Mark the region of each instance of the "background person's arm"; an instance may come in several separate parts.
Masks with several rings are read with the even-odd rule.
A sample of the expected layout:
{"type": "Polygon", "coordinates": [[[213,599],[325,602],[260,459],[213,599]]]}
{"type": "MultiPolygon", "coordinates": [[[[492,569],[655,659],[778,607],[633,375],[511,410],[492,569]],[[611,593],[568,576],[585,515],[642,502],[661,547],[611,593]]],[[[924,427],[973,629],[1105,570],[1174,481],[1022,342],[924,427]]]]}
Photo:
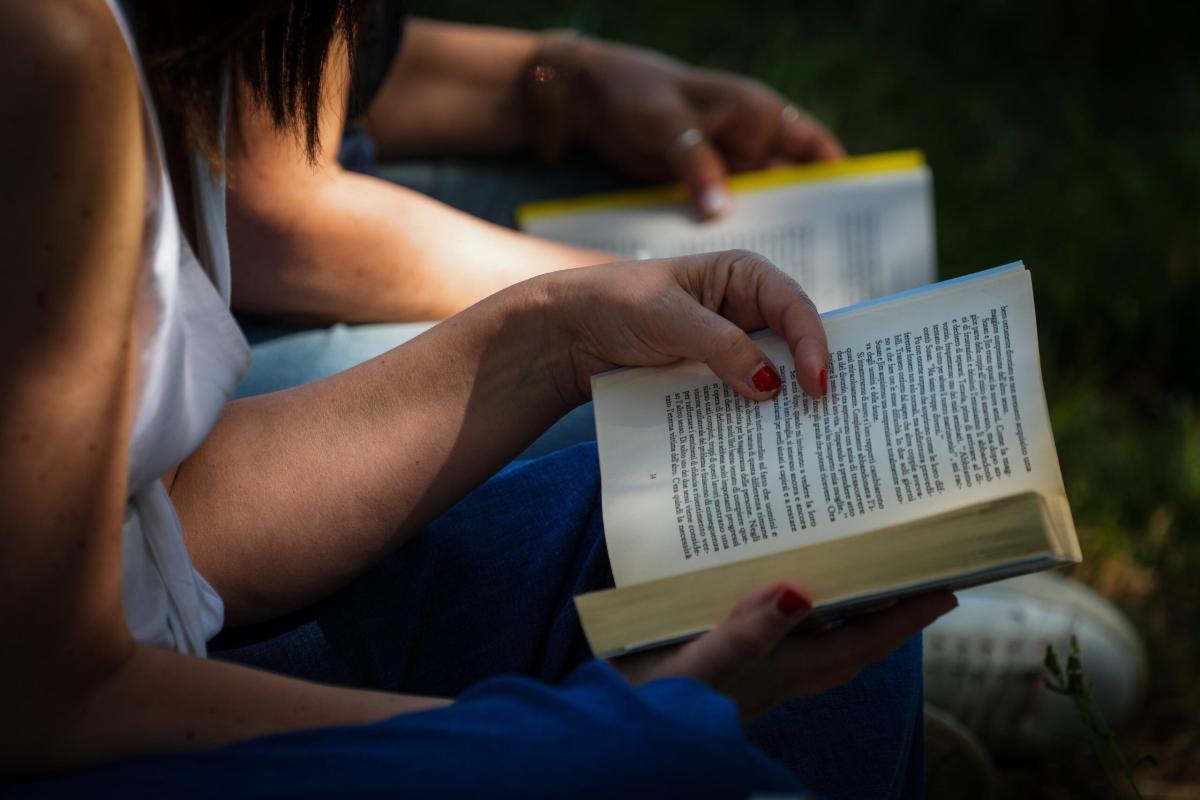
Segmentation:
{"type": "MultiPolygon", "coordinates": [[[[800,111],[784,116],[786,101],[765,86],[737,76],[695,69],[649,51],[602,42],[416,19],[409,21],[400,53],[363,121],[385,156],[511,152],[525,145],[532,124],[521,97],[524,70],[536,59],[561,64],[573,74],[569,133],[629,173],[653,180],[683,179],[701,216],[714,216],[724,205],[724,179],[729,168],[748,169],[786,162],[840,157],[841,145],[824,127],[800,111]],[[703,131],[707,138],[669,160],[672,142],[691,126],[703,131]]],[[[508,285],[544,272],[606,261],[605,255],[527,236],[482,221],[391,183],[342,170],[335,160],[347,106],[348,79],[345,56],[330,60],[321,127],[322,151],[311,164],[297,138],[279,134],[248,97],[238,98],[243,137],[233,145],[230,161],[229,223],[234,269],[234,303],[239,310],[312,321],[364,322],[441,319],[508,285]]]]}
{"type": "Polygon", "coordinates": [[[311,322],[371,322],[442,319],[507,286],[548,271],[610,260],[605,254],[541,240],[479,220],[412,191],[372,177],[343,170],[335,159],[344,124],[348,82],[345,54],[335,52],[326,71],[320,128],[321,150],[312,164],[299,137],[277,131],[255,102],[244,94],[238,97],[241,136],[230,138],[228,216],[233,275],[233,303],[238,310],[311,322]]]}
{"type": "Polygon", "coordinates": [[[626,173],[651,181],[682,180],[700,217],[711,217],[723,210],[726,173],[762,168],[782,163],[840,158],[845,153],[837,138],[820,123],[768,87],[744,76],[693,67],[650,50],[566,34],[545,34],[412,18],[407,24],[400,53],[361,123],[368,129],[384,158],[499,153],[530,147],[546,130],[564,121],[567,140],[588,147],[626,173]],[[546,108],[531,108],[527,99],[528,69],[535,64],[553,67],[569,97],[546,108]],[[671,156],[681,133],[692,127],[705,138],[671,156]]]}

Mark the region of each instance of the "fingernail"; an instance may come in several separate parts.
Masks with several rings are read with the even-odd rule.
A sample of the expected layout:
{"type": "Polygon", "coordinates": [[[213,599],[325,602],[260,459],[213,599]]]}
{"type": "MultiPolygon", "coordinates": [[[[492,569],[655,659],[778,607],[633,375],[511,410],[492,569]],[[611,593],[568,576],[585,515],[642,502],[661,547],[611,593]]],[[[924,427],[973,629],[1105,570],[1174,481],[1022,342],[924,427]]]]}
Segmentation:
{"type": "Polygon", "coordinates": [[[760,392],[774,392],[779,390],[782,384],[781,379],[777,371],[769,364],[763,363],[751,377],[750,382],[754,389],[760,392]]]}
{"type": "Polygon", "coordinates": [[[775,603],[777,611],[785,617],[798,617],[806,613],[811,607],[810,601],[800,593],[789,588],[783,590],[778,596],[775,603]]]}
{"type": "Polygon", "coordinates": [[[819,374],[819,381],[821,393],[825,395],[828,391],[828,373],[826,369],[822,369],[819,374]]]}
{"type": "Polygon", "coordinates": [[[702,213],[707,217],[713,217],[718,216],[726,210],[730,203],[730,195],[720,184],[708,187],[701,192],[699,205],[702,213]]]}

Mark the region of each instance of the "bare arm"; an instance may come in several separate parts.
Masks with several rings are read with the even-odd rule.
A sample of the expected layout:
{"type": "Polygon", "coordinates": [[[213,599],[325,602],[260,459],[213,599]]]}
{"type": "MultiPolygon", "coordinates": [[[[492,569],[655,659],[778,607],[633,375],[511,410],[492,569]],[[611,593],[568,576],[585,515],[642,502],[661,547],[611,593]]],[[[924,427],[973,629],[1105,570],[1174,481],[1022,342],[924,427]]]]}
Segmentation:
{"type": "Polygon", "coordinates": [[[489,224],[416,193],[381,180],[342,170],[335,158],[343,127],[347,85],[345,52],[331,57],[325,87],[321,131],[322,151],[313,165],[294,136],[277,132],[249,97],[238,98],[243,136],[230,157],[229,225],[235,306],[241,310],[313,321],[363,322],[442,319],[507,286],[548,271],[607,261],[606,255],[542,240],[489,224]]]}
{"type": "Polygon", "coordinates": [[[348,371],[290,390],[233,402],[201,448],[180,467],[172,492],[196,565],[223,597],[230,624],[266,619],[311,602],[345,584],[506,463],[573,404],[551,377],[564,354],[546,320],[545,289],[534,282],[515,286],[446,321],[411,342],[348,371]]]}
{"type": "Polygon", "coordinates": [[[730,201],[724,186],[727,172],[759,169],[790,162],[840,158],[846,154],[835,136],[819,122],[768,87],[744,76],[689,66],[657,52],[601,40],[414,19],[407,27],[403,49],[362,121],[386,157],[506,152],[542,138],[555,141],[560,126],[571,142],[587,146],[622,171],[650,181],[682,180],[701,219],[722,214],[730,201]],[[524,69],[535,63],[556,68],[566,91],[565,102],[527,104],[524,69]],[[690,128],[704,135],[679,153],[674,144],[690,128]]]}
{"type": "MultiPolygon", "coordinates": [[[[840,157],[844,153],[834,136],[766,87],[736,76],[694,69],[660,55],[617,44],[423,20],[411,20],[401,52],[363,121],[385,156],[506,152],[525,142],[530,122],[521,102],[522,70],[535,58],[563,66],[574,76],[568,123],[572,140],[588,145],[621,169],[649,180],[683,179],[702,218],[720,214],[730,201],[723,188],[727,168],[752,169],[790,161],[840,157]],[[702,131],[708,138],[671,160],[672,144],[690,127],[702,131]]],[[[321,131],[324,152],[310,165],[294,138],[277,134],[244,97],[239,102],[246,137],[232,158],[229,218],[234,270],[234,303],[240,310],[311,320],[360,322],[443,318],[511,284],[545,272],[610,260],[603,254],[541,240],[489,224],[384,181],[342,171],[334,159],[346,109],[347,63],[344,56],[330,60],[321,131]]]]}

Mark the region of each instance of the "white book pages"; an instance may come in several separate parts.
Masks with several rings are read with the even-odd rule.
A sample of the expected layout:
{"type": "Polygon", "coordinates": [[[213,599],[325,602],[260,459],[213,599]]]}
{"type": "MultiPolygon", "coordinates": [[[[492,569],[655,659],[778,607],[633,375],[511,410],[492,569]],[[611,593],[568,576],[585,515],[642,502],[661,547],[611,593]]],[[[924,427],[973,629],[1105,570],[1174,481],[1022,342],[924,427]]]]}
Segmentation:
{"type": "Polygon", "coordinates": [[[700,223],[679,199],[654,202],[571,204],[536,204],[545,210],[522,214],[522,228],[529,233],[553,240],[616,253],[627,258],[666,257],[732,249],[748,249],[763,254],[799,281],[821,310],[834,309],[930,283],[936,280],[936,268],[931,176],[927,166],[918,166],[735,190],[732,212],[718,220],[700,223]]]}
{"type": "Polygon", "coordinates": [[[1018,264],[824,317],[831,353],[828,396],[814,400],[799,389],[786,343],[771,335],[758,341],[784,374],[784,389],[770,402],[745,401],[699,363],[615,371],[593,378],[606,537],[616,584],[623,586],[891,526],[1024,491],[1040,492],[1073,533],[1042,386],[1031,283],[1028,272],[1018,264]]]}

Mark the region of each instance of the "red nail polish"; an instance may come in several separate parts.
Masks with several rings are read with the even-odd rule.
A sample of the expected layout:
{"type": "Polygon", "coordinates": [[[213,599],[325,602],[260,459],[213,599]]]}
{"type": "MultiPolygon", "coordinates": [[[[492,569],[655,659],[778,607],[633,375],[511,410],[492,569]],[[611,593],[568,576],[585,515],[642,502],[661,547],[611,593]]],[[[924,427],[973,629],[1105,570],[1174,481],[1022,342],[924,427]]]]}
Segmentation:
{"type": "Polygon", "coordinates": [[[782,591],[778,596],[776,600],[776,607],[780,614],[789,617],[797,617],[802,615],[808,611],[811,607],[810,601],[800,593],[790,588],[782,591]]]}
{"type": "Polygon", "coordinates": [[[767,364],[763,364],[754,374],[751,379],[751,384],[757,391],[764,392],[773,392],[779,390],[782,384],[781,379],[778,373],[774,368],[767,364]]]}
{"type": "Polygon", "coordinates": [[[826,394],[828,391],[828,370],[822,369],[819,375],[819,381],[822,394],[826,394]]]}

